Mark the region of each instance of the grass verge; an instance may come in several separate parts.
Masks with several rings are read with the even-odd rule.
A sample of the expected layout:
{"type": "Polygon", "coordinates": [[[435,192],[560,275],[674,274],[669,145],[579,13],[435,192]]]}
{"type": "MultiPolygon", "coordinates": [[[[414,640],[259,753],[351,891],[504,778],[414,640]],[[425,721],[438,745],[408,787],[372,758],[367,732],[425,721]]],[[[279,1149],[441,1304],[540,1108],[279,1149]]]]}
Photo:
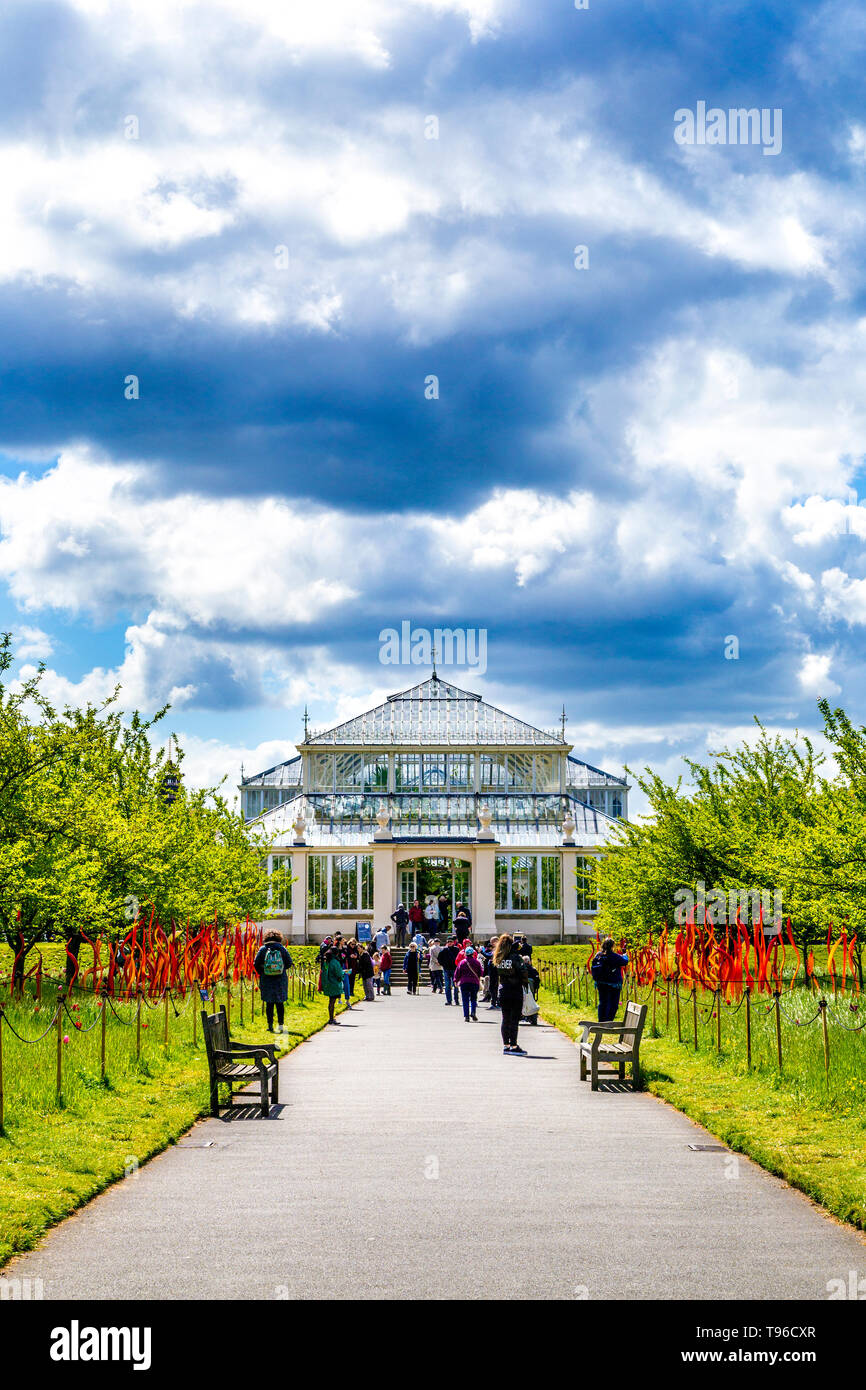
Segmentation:
{"type": "MultiPolygon", "coordinates": [[[[197,1049],[189,1038],[171,1042],[165,1049],[155,1039],[146,1049],[138,1065],[110,1068],[104,1086],[93,1066],[79,1074],[64,1106],[51,1109],[27,1103],[26,1078],[21,1078],[20,1103],[16,1104],[16,1076],[7,1076],[6,1134],[0,1138],[0,1267],[14,1255],[33,1248],[46,1229],[178,1139],[199,1118],[208,1113],[207,1067],[199,1028],[197,1049]]],[[[243,1042],[276,1041],[283,1056],[325,1025],[328,1001],[320,994],[311,1001],[287,1005],[285,1019],[289,1033],[270,1038],[260,1017],[241,1028],[233,1017],[232,1036],[243,1042]]],[[[50,1037],[38,1047],[52,1046],[50,1037]]]]}
{"type": "MultiPolygon", "coordinates": [[[[807,1194],[837,1218],[866,1230],[866,1117],[816,1102],[812,1097],[799,1093],[790,1080],[782,1083],[767,1074],[742,1075],[732,1071],[725,1059],[692,1052],[687,1045],[668,1038],[655,1038],[645,1032],[641,1047],[643,1088],[665,1100],[710,1131],[733,1150],[745,1154],[771,1172],[807,1194]]],[[[595,1016],[595,1010],[585,1004],[570,1006],[542,989],[540,1001],[543,1017],[573,1039],[577,1035],[579,1018],[595,1016]]]]}

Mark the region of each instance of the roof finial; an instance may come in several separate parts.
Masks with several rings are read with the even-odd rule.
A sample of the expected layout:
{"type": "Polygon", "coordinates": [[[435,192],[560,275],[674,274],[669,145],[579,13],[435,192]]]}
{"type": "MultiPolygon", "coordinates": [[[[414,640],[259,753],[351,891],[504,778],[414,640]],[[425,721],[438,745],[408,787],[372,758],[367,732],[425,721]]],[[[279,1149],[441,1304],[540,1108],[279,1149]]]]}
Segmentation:
{"type": "Polygon", "coordinates": [[[241,774],[241,782],[244,783],[244,764],[242,760],[240,768],[241,774]]]}
{"type": "Polygon", "coordinates": [[[436,669],[437,648],[434,641],[432,648],[432,662],[433,664],[432,681],[438,681],[438,677],[436,669]]]}
{"type": "Polygon", "coordinates": [[[307,741],[309,729],[309,716],[307,707],[305,704],[304,715],[304,741],[307,741]]]}
{"type": "Polygon", "coordinates": [[[563,704],[561,715],[561,737],[563,742],[565,742],[565,728],[567,720],[565,705],[563,704]]]}

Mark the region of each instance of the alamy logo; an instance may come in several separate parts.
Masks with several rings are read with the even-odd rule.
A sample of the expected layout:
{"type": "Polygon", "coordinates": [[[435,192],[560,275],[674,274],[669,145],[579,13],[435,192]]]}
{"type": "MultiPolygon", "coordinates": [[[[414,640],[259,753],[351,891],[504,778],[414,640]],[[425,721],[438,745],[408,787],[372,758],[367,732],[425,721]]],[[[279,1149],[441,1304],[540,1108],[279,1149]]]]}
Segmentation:
{"type": "Polygon", "coordinates": [[[131,1362],[134,1370],[149,1370],[151,1365],[151,1327],[112,1327],[80,1326],[79,1320],[73,1319],[68,1327],[55,1327],[51,1333],[50,1358],[57,1362],[81,1361],[116,1361],[131,1362]]]}
{"type": "Polygon", "coordinates": [[[487,629],[438,628],[431,630],[424,628],[413,628],[410,621],[404,619],[399,631],[395,628],[382,629],[379,634],[380,651],[379,660],[384,665],[435,665],[465,667],[483,676],[487,669],[487,629]]]}
{"type": "Polygon", "coordinates": [[[686,108],[678,109],[674,115],[674,140],[681,145],[761,145],[765,156],[776,156],[782,151],[782,108],[732,108],[728,110],[707,106],[706,101],[697,101],[696,111],[686,108]]]}

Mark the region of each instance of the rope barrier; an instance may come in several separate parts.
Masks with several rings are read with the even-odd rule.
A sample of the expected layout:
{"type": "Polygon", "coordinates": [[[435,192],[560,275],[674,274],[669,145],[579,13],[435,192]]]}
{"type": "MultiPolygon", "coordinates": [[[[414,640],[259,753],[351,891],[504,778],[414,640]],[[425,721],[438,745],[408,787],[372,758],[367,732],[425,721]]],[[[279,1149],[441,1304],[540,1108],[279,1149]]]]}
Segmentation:
{"type": "Polygon", "coordinates": [[[0,1005],[0,1025],[4,1024],[20,1042],[30,1045],[40,1042],[55,1026],[60,1012],[60,1006],[56,1009],[46,1029],[38,1037],[31,1039],[26,1038],[21,1035],[10,1022],[5,1010],[0,1005]]]}

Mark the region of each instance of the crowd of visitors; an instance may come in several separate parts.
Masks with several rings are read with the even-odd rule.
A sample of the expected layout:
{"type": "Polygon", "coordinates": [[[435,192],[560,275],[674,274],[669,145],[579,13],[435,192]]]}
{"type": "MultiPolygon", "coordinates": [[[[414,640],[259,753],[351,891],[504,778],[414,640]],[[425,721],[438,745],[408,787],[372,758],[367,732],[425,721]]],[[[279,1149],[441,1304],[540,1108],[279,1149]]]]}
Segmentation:
{"type": "MultiPolygon", "coordinates": [[[[432,995],[444,995],[444,1006],[462,1006],[464,1022],[477,1022],[479,1003],[500,1013],[503,1054],[526,1055],[517,1038],[520,1020],[537,1021],[540,977],[532,961],[532,946],[525,936],[504,933],[477,945],[471,940],[472,915],[466,905],[457,902],[452,926],[448,929],[449,905],[446,899],[431,897],[423,909],[417,899],[408,911],[402,902],[391,916],[401,949],[412,933],[403,959],[408,995],[418,996],[423,966],[428,965],[432,995]]],[[[342,996],[351,1010],[357,981],[361,980],[364,1002],[375,1002],[378,995],[390,996],[393,965],[389,928],[381,927],[371,941],[361,943],[338,932],[324,940],[318,953],[320,991],[328,998],[329,1025],[339,1026],[335,1005],[342,996]]],[[[293,964],[278,931],[268,932],[254,961],[270,1032],[277,1012],[277,1032],[282,1031],[287,990],[287,972],[293,964]]],[[[593,960],[592,973],[598,992],[600,1022],[615,1018],[628,956],[616,953],[609,937],[593,960]]]]}

